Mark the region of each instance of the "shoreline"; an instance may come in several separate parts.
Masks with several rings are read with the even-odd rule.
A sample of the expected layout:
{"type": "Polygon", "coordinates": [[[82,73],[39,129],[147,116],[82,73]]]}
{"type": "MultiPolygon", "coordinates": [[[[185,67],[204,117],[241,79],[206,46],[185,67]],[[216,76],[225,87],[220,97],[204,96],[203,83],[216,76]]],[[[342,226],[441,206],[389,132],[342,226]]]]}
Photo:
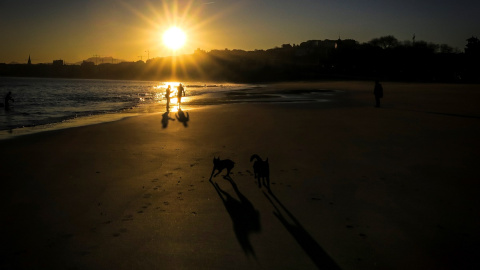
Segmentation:
{"type": "MultiPolygon", "coordinates": [[[[282,93],[292,93],[299,92],[301,97],[303,91],[318,91],[328,97],[330,91],[333,95],[337,95],[337,99],[353,93],[358,94],[364,94],[370,90],[372,82],[368,81],[317,81],[313,82],[283,82],[263,84],[267,86],[256,91],[255,89],[245,90],[241,92],[249,92],[253,91],[254,94],[262,96],[262,93],[268,95],[274,95],[282,100],[275,99],[269,100],[269,98],[256,100],[254,99],[244,99],[242,95],[238,95],[232,92],[226,95],[223,101],[216,98],[196,100],[186,105],[187,111],[204,107],[227,104],[257,104],[280,103],[292,103],[329,102],[333,100],[327,100],[317,99],[320,97],[301,98],[297,100],[283,96],[282,93]]],[[[78,117],[60,122],[34,126],[16,128],[8,130],[0,130],[0,140],[11,139],[20,136],[34,134],[41,132],[99,124],[122,120],[123,119],[152,113],[156,114],[165,112],[158,109],[164,105],[155,104],[154,106],[142,108],[138,107],[127,111],[78,117]]],[[[450,88],[480,88],[480,84],[459,84],[437,83],[386,82],[387,87],[394,87],[398,89],[407,89],[411,87],[417,88],[421,86],[425,86],[431,89],[437,87],[441,89],[450,88]]],[[[452,116],[462,116],[462,114],[451,113],[452,116]]],[[[428,93],[435,98],[435,92],[428,93]]],[[[480,115],[469,116],[477,119],[480,115]]]]}
{"type": "MultiPolygon", "coordinates": [[[[82,116],[64,120],[60,122],[14,128],[12,129],[0,130],[0,140],[9,139],[19,136],[54,130],[84,126],[95,124],[106,123],[140,115],[154,113],[165,113],[162,110],[165,105],[165,100],[162,100],[162,104],[151,104],[147,106],[140,106],[125,110],[101,114],[82,116]]],[[[251,103],[304,102],[316,102],[315,100],[309,99],[295,99],[290,97],[279,95],[278,89],[275,89],[274,84],[267,86],[257,87],[253,86],[251,89],[231,90],[224,90],[217,93],[207,93],[199,99],[195,97],[189,102],[183,105],[184,110],[192,110],[206,106],[210,106],[226,104],[251,103]],[[262,92],[269,93],[266,95],[261,95],[262,92]]],[[[179,109],[173,104],[170,111],[175,112],[179,109]]],[[[304,83],[297,84],[295,88],[303,89],[304,83]]],[[[280,92],[291,92],[291,89],[286,91],[282,89],[280,92]]],[[[191,98],[187,96],[187,100],[191,98]]]]}

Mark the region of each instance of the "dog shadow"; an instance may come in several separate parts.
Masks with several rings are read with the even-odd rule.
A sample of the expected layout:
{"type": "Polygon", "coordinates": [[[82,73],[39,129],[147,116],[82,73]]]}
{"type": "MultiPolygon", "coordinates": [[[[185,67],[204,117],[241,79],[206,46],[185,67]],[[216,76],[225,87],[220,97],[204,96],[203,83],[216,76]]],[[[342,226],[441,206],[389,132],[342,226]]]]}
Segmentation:
{"type": "Polygon", "coordinates": [[[268,194],[264,191],[262,192],[275,209],[273,213],[280,222],[292,236],[319,269],[341,269],[335,262],[323,249],[295,217],[280,201],[270,189],[268,194]]]}
{"type": "Polygon", "coordinates": [[[237,198],[236,198],[227,192],[221,189],[218,183],[209,181],[212,184],[223,203],[232,221],[235,235],[246,256],[251,255],[256,258],[255,252],[248,236],[253,233],[258,233],[261,231],[260,216],[259,211],[255,209],[253,205],[239,190],[236,184],[233,180],[229,180],[234,190],[237,198]]]}

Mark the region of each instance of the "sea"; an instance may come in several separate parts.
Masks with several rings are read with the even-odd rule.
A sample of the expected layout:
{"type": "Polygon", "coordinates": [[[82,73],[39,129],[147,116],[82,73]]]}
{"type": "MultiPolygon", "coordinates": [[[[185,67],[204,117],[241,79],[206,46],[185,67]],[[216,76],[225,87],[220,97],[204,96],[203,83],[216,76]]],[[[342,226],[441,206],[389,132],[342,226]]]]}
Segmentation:
{"type": "MultiPolygon", "coordinates": [[[[8,138],[13,136],[45,131],[112,121],[131,116],[148,113],[166,112],[166,100],[165,93],[167,86],[171,86],[172,90],[170,111],[178,110],[175,90],[181,82],[107,80],[39,78],[28,78],[0,77],[0,108],[0,139],[8,138]],[[9,91],[14,101],[10,101],[10,110],[4,110],[4,97],[9,91]]],[[[327,90],[315,89],[311,91],[295,92],[288,91],[280,92],[268,92],[269,85],[263,84],[246,84],[202,82],[184,83],[185,95],[182,99],[182,109],[193,109],[200,106],[234,103],[261,102],[307,102],[326,101],[331,92],[327,90]]]]}

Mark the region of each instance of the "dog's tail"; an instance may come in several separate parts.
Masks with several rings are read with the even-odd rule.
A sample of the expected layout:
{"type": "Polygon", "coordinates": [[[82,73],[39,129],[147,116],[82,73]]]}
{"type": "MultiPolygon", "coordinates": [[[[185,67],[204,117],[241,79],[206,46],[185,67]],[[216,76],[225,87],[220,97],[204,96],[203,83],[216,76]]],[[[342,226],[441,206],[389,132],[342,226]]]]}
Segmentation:
{"type": "Polygon", "coordinates": [[[250,159],[250,162],[254,160],[255,159],[257,159],[257,161],[262,161],[261,157],[259,155],[255,154],[253,154],[250,159]]]}

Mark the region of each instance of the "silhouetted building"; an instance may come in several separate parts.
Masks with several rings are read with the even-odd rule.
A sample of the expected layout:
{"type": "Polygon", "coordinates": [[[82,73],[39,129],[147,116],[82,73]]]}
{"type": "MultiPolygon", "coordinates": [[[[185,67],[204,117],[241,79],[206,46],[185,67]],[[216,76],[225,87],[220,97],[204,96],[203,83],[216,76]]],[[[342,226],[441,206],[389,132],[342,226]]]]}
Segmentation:
{"type": "Polygon", "coordinates": [[[95,65],[95,63],[94,62],[84,61],[83,61],[81,65],[81,67],[94,67],[95,65]]]}
{"type": "Polygon", "coordinates": [[[296,56],[303,56],[308,55],[320,50],[324,50],[327,49],[327,50],[336,48],[336,41],[332,40],[308,40],[310,41],[302,42],[296,49],[296,56]]]}
{"type": "Polygon", "coordinates": [[[28,65],[31,65],[31,58],[29,54],[28,63],[27,61],[28,65]]]}
{"type": "Polygon", "coordinates": [[[480,41],[477,37],[473,37],[473,35],[471,38],[467,39],[467,43],[468,42],[465,49],[465,53],[468,55],[476,55],[476,56],[480,55],[480,41]]]}
{"type": "Polygon", "coordinates": [[[54,60],[53,62],[53,66],[63,66],[64,65],[64,61],[62,60],[54,60]]]}

